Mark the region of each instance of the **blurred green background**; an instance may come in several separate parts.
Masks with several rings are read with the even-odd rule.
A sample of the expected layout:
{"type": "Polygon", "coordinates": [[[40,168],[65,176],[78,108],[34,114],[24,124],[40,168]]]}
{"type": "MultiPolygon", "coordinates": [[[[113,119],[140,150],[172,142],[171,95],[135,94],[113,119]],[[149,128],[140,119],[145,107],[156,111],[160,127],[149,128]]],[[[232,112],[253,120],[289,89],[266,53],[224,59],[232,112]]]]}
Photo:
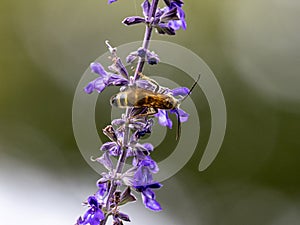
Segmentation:
{"type": "MultiPolygon", "coordinates": [[[[207,1],[185,1],[184,9],[186,13],[188,27],[186,31],[178,31],[175,37],[153,35],[154,39],[173,42],[192,50],[208,64],[216,76],[222,88],[227,106],[228,120],[226,135],[220,152],[213,164],[203,172],[198,172],[198,165],[209,136],[210,126],[209,108],[201,90],[195,90],[192,97],[197,104],[201,125],[199,148],[187,165],[175,176],[164,182],[164,187],[156,193],[165,210],[161,213],[150,213],[140,205],[127,207],[132,214],[132,224],[146,224],[152,221],[157,224],[254,225],[295,225],[300,223],[300,142],[299,138],[300,116],[300,32],[298,24],[300,17],[300,1],[256,0],[211,0],[207,1]]],[[[115,46],[143,39],[144,26],[125,27],[120,22],[127,16],[141,14],[140,1],[122,0],[109,6],[105,0],[71,1],[47,0],[42,1],[34,0],[29,1],[3,0],[0,4],[0,73],[0,194],[2,202],[0,209],[1,220],[7,225],[24,224],[74,224],[76,219],[84,210],[79,203],[96,190],[95,183],[99,176],[83,159],[76,145],[72,129],[72,101],[77,84],[90,62],[107,51],[103,41],[108,39],[115,46]]],[[[97,110],[96,120],[99,130],[108,123],[110,107],[108,102],[106,107],[97,110]]],[[[154,153],[156,158],[166,158],[164,151],[154,153]]],[[[182,80],[182,85],[191,85],[192,81],[182,80]]],[[[103,95],[108,98],[115,89],[103,95]]],[[[175,74],[180,78],[180,70],[175,74]]]]}

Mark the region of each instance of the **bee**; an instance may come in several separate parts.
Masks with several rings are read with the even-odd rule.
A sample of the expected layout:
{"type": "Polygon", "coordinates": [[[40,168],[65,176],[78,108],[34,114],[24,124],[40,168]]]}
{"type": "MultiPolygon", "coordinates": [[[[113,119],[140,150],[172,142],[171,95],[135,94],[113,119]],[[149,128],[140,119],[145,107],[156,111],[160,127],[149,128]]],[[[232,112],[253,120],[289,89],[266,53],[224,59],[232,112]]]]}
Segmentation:
{"type": "MultiPolygon", "coordinates": [[[[179,114],[177,109],[179,108],[181,102],[185,100],[186,97],[188,97],[200,78],[200,74],[197,80],[190,89],[188,93],[184,98],[180,100],[169,94],[163,92],[158,92],[159,87],[155,88],[155,91],[145,89],[135,86],[128,87],[124,90],[112,96],[110,100],[110,104],[115,107],[122,108],[126,108],[131,107],[135,109],[147,109],[145,113],[136,115],[139,116],[148,116],[156,114],[158,111],[158,109],[165,110],[173,110],[177,115],[177,128],[176,141],[180,137],[181,127],[181,123],[179,114]]],[[[156,82],[149,78],[146,79],[150,81],[157,85],[159,85],[156,82]]]]}

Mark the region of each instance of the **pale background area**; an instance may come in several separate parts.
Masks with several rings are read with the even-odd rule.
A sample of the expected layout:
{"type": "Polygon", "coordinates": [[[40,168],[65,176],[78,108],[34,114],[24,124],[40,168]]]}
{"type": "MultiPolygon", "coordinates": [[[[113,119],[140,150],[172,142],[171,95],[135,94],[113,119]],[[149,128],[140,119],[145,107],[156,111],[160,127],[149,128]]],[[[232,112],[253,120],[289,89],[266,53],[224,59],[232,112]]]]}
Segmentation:
{"type": "MultiPolygon", "coordinates": [[[[234,224],[251,225],[299,225],[300,199],[300,150],[299,132],[300,122],[300,32],[298,23],[300,19],[300,3],[296,0],[251,0],[202,1],[185,1],[188,27],[187,31],[179,31],[175,37],[153,35],[154,39],[170,41],[190,49],[206,61],[216,76],[224,93],[228,114],[227,132],[220,153],[212,165],[204,172],[198,172],[197,168],[208,139],[210,128],[210,116],[208,104],[201,90],[196,89],[191,97],[197,104],[201,126],[200,143],[192,159],[176,176],[164,182],[164,187],[156,194],[164,209],[160,214],[147,211],[140,203],[124,206],[124,211],[130,214],[133,225],[148,224],[230,225],[234,224]]],[[[48,0],[41,1],[35,0],[27,1],[3,0],[0,4],[0,210],[1,224],[11,225],[20,224],[27,225],[74,224],[76,220],[85,210],[81,205],[82,201],[96,190],[95,183],[99,176],[89,167],[80,154],[73,136],[71,115],[73,95],[77,84],[90,62],[106,51],[104,41],[109,39],[114,46],[142,39],[144,26],[126,27],[119,23],[124,17],[140,13],[140,1],[122,0],[108,7],[105,0],[72,1],[48,0]]],[[[103,107],[97,109],[96,121],[99,131],[109,122],[110,112],[109,97],[118,90],[113,88],[103,92],[100,100],[103,107]]],[[[189,87],[194,81],[185,78],[179,70],[162,65],[154,68],[146,68],[146,73],[165,76],[189,87]]],[[[170,145],[174,144],[175,132],[171,131],[169,137],[152,156],[158,160],[165,158],[171,152],[170,145]]]]}

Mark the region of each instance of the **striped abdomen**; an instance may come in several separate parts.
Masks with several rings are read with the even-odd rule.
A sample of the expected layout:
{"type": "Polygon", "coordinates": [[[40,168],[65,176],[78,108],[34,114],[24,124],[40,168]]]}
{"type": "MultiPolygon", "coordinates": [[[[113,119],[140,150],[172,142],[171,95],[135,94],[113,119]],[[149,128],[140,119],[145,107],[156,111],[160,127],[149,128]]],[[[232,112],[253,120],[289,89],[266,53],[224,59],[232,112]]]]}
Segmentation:
{"type": "Polygon", "coordinates": [[[123,92],[121,92],[115,95],[111,98],[111,105],[116,107],[123,108],[130,107],[139,108],[144,107],[160,109],[173,109],[177,107],[178,103],[176,99],[171,96],[163,94],[155,93],[154,92],[139,88],[131,88],[123,92]]]}

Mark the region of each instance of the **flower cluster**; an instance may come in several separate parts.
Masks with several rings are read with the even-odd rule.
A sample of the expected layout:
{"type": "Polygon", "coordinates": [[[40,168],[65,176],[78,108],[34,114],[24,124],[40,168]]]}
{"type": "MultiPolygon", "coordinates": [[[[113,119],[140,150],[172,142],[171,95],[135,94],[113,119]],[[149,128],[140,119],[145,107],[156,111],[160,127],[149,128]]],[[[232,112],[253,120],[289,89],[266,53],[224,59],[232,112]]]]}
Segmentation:
{"type": "MultiPolygon", "coordinates": [[[[94,195],[90,196],[84,204],[89,208],[83,216],[78,218],[76,225],[105,225],[109,216],[112,217],[114,225],[121,225],[125,222],[130,222],[129,216],[120,210],[120,206],[137,200],[132,191],[134,191],[141,194],[145,207],[154,211],[159,211],[163,209],[157,200],[154,190],[162,187],[162,185],[153,179],[153,175],[159,171],[157,164],[150,155],[154,148],[152,144],[140,142],[141,138],[151,134],[155,116],[160,125],[172,128],[172,121],[169,116],[169,113],[175,113],[178,119],[178,123],[187,121],[189,116],[186,112],[179,108],[180,103],[190,92],[189,88],[183,87],[172,89],[160,86],[157,82],[141,73],[145,61],[150,65],[159,63],[159,56],[145,47],[141,47],[127,56],[126,61],[132,65],[137,62],[136,70],[134,74],[130,74],[121,60],[117,55],[117,49],[111,46],[106,42],[109,50],[112,55],[112,65],[107,70],[98,62],[91,63],[90,70],[100,76],[88,83],[84,90],[88,94],[95,92],[101,93],[109,86],[120,86],[120,93],[111,98],[111,105],[116,107],[125,108],[126,112],[120,118],[113,121],[103,129],[103,132],[110,141],[103,144],[100,148],[102,156],[90,159],[101,164],[107,169],[107,172],[103,172],[97,183],[97,191],[94,195]],[[130,95],[138,96],[140,94],[144,95],[149,92],[152,95],[159,94],[167,99],[171,99],[173,103],[165,107],[159,107],[153,103],[141,104],[130,99],[130,95]],[[125,163],[127,159],[131,159],[131,166],[127,171],[123,171],[125,163]],[[114,165],[112,158],[118,158],[118,163],[114,165]]],[[[144,17],[135,16],[124,19],[123,23],[127,25],[142,23],[146,25],[145,39],[142,46],[148,46],[150,39],[152,28],[156,29],[159,34],[165,34],[174,35],[179,28],[186,29],[185,14],[182,9],[183,1],[179,0],[164,0],[165,7],[158,8],[158,0],[145,0],[142,4],[144,17]]],[[[108,0],[109,5],[118,0],[108,0]]]]}
{"type": "Polygon", "coordinates": [[[181,28],[185,30],[186,28],[185,14],[182,8],[184,2],[180,0],[164,0],[166,6],[163,8],[157,8],[157,10],[154,14],[149,16],[150,12],[150,4],[148,0],[145,0],[142,5],[144,17],[136,16],[127,17],[122,21],[126,25],[132,25],[142,23],[148,24],[151,26],[155,27],[157,32],[161,34],[175,35],[175,31],[181,28]]]}

